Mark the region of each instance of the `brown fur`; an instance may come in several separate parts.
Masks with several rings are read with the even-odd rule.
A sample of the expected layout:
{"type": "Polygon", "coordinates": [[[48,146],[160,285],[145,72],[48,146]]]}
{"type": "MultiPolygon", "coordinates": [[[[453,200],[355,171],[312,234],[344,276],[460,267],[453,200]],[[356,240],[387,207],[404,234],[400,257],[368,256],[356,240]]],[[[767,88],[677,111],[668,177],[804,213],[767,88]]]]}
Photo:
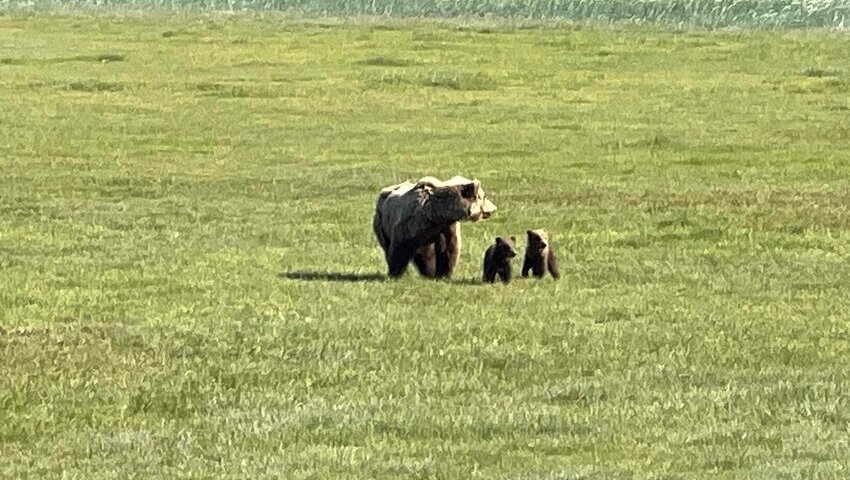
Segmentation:
{"type": "Polygon", "coordinates": [[[396,277],[403,275],[412,259],[422,276],[433,278],[449,278],[455,268],[461,247],[459,221],[476,221],[488,218],[496,208],[485,196],[479,181],[457,176],[444,182],[432,177],[423,177],[418,183],[406,182],[388,187],[382,190],[376,203],[373,225],[373,231],[385,255],[389,276],[396,277]]]}
{"type": "Polygon", "coordinates": [[[484,282],[490,283],[494,283],[498,275],[503,283],[509,283],[512,278],[512,268],[511,261],[516,255],[516,238],[512,236],[506,239],[502,237],[496,237],[495,241],[486,251],[484,257],[483,268],[484,272],[483,277],[484,282]]]}
{"type": "Polygon", "coordinates": [[[555,253],[549,240],[548,230],[543,229],[527,230],[527,243],[525,252],[524,261],[521,273],[522,277],[527,277],[530,270],[535,277],[541,278],[545,275],[547,271],[556,279],[560,279],[560,274],[555,253]]]}

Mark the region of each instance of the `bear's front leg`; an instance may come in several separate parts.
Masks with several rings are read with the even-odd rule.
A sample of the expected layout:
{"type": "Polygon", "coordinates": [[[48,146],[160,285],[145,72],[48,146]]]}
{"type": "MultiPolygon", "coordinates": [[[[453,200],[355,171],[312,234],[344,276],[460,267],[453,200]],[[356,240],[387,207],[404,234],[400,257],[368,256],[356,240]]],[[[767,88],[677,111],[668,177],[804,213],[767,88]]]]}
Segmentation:
{"type": "Polygon", "coordinates": [[[507,284],[511,282],[513,274],[512,270],[512,266],[508,262],[504,267],[501,273],[501,275],[503,283],[507,284]]]}
{"type": "Polygon", "coordinates": [[[390,245],[388,257],[388,275],[391,277],[399,277],[404,274],[410,261],[416,252],[418,246],[416,241],[393,241],[390,245]]]}

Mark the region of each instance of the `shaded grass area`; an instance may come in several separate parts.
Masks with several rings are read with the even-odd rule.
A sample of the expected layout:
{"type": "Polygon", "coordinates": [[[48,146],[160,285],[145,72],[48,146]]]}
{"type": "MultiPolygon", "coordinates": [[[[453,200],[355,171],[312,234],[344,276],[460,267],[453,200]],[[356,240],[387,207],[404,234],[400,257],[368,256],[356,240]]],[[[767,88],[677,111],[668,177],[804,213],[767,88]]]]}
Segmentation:
{"type": "Polygon", "coordinates": [[[0,434],[0,476],[11,478],[217,477],[314,478],[845,478],[847,436],[849,237],[848,38],[820,31],[727,33],[565,27],[469,29],[446,23],[311,22],[274,18],[13,16],[0,17],[0,71],[0,434]],[[454,281],[383,280],[383,258],[369,227],[379,188],[425,175],[478,177],[499,209],[491,219],[463,227],[464,246],[454,281]],[[548,228],[561,257],[561,282],[518,280],[509,286],[479,284],[481,255],[494,236],[548,228]]]}

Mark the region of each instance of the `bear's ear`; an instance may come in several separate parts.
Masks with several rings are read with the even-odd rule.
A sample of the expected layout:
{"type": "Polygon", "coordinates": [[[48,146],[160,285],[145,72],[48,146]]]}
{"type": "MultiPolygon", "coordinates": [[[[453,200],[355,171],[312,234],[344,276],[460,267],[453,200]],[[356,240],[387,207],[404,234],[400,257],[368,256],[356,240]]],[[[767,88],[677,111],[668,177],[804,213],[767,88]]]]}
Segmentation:
{"type": "Polygon", "coordinates": [[[472,182],[461,186],[461,190],[460,193],[462,198],[472,199],[476,198],[477,188],[476,183],[472,182]]]}
{"type": "Polygon", "coordinates": [[[531,230],[527,230],[527,232],[526,232],[529,237],[533,236],[533,231],[531,230]]]}
{"type": "Polygon", "coordinates": [[[501,237],[496,237],[495,242],[498,245],[504,244],[505,242],[503,238],[501,237]]]}
{"type": "Polygon", "coordinates": [[[516,238],[515,236],[511,236],[510,239],[513,243],[516,243],[516,238]]]}

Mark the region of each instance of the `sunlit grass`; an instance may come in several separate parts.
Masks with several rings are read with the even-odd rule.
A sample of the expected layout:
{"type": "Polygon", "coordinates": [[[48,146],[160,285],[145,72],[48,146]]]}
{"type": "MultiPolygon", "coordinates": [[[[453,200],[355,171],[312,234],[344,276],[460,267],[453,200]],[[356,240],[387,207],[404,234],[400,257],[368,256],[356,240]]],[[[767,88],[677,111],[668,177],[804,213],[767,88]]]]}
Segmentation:
{"type": "Polygon", "coordinates": [[[0,16],[0,430],[1,478],[843,478],[847,477],[850,265],[848,261],[850,39],[821,31],[725,33],[542,26],[531,29],[461,22],[298,21],[269,16],[0,16]],[[391,283],[369,225],[378,189],[406,179],[457,174],[479,178],[499,210],[490,220],[463,226],[463,252],[453,282],[427,282],[413,275],[391,283]],[[561,259],[562,279],[480,285],[481,255],[496,235],[522,235],[528,228],[548,228],[561,259]]]}

